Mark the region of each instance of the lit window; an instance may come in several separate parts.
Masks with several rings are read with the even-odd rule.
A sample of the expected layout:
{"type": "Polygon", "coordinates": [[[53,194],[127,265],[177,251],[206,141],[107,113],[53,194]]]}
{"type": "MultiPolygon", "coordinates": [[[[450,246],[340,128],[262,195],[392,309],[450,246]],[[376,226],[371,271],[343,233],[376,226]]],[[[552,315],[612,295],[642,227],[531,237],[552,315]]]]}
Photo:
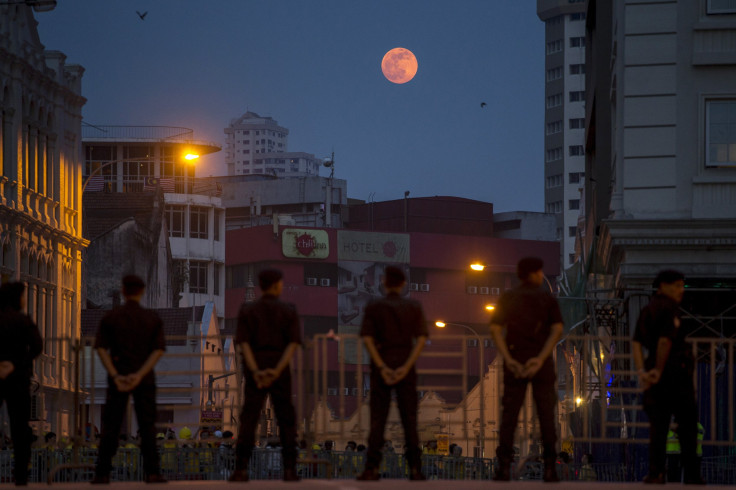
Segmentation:
{"type": "Polygon", "coordinates": [[[736,166],[736,99],[729,100],[709,100],[706,105],[706,166],[736,166]]]}

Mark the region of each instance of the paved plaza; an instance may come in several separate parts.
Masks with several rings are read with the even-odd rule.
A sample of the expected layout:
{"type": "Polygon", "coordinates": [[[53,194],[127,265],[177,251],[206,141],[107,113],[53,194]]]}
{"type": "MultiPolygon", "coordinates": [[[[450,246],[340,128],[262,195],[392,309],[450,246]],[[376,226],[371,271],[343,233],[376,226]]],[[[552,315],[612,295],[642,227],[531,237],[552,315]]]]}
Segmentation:
{"type": "MultiPolygon", "coordinates": [[[[548,488],[573,488],[583,490],[614,490],[618,489],[653,488],[652,486],[641,483],[567,482],[548,484],[538,481],[524,481],[504,482],[482,481],[435,480],[423,482],[414,482],[396,479],[383,479],[377,482],[361,482],[353,480],[327,480],[311,479],[293,483],[289,483],[277,480],[255,480],[245,483],[232,483],[221,481],[177,481],[162,485],[150,485],[140,482],[115,482],[108,486],[95,486],[94,488],[128,489],[177,488],[198,488],[202,489],[223,486],[234,489],[282,490],[313,489],[356,490],[377,490],[408,489],[444,490],[449,488],[453,490],[498,488],[499,489],[520,490],[548,488]]],[[[93,487],[88,483],[57,483],[54,487],[65,490],[89,490],[93,487]]],[[[47,484],[31,483],[28,488],[48,488],[47,484]]],[[[726,488],[730,486],[708,485],[708,486],[726,488]]],[[[673,488],[678,486],[671,484],[666,488],[673,488]]],[[[684,488],[697,488],[689,486],[684,488]]]]}

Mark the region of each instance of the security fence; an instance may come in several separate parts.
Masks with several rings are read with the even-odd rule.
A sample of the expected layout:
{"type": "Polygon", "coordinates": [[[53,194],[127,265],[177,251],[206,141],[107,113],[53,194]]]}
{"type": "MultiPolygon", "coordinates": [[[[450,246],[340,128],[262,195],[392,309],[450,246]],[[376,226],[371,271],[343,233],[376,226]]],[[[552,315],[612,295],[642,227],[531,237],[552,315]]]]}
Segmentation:
{"type": "MultiPolygon", "coordinates": [[[[574,464],[558,466],[562,479],[636,482],[646,471],[647,422],[644,418],[627,338],[607,335],[570,335],[562,341],[556,352],[560,380],[559,429],[563,449],[572,453],[574,464]],[[577,463],[584,452],[596,453],[595,463],[585,466],[577,463]]],[[[244,381],[232,338],[205,334],[167,337],[167,351],[156,367],[162,471],[168,479],[225,479],[234,466],[233,439],[214,437],[215,431],[237,433],[244,381]]],[[[420,410],[419,425],[421,443],[437,438],[441,455],[424,454],[423,471],[431,479],[488,479],[492,476],[494,451],[497,441],[502,372],[498,358],[484,365],[483,389],[469,374],[492,348],[488,337],[459,335],[436,341],[423,357],[437,357],[436,367],[419,369],[420,410]],[[460,446],[459,454],[448,451],[450,442],[460,446]]],[[[363,452],[324,451],[329,440],[333,449],[342,449],[348,441],[366,443],[369,426],[370,373],[367,356],[356,333],[319,335],[306,341],[292,362],[293,398],[298,417],[298,432],[305,448],[300,454],[299,471],[304,478],[352,478],[364,468],[363,452]]],[[[32,460],[32,481],[70,481],[90,479],[97,452],[96,448],[107,386],[107,376],[93,348],[93,338],[47,339],[43,355],[36,361],[33,387],[33,429],[37,439],[32,460]],[[45,433],[55,431],[61,441],[51,449],[41,448],[45,433]]],[[[734,420],[734,338],[689,338],[696,361],[695,379],[704,434],[703,474],[710,483],[736,483],[734,420]]],[[[255,451],[250,470],[254,479],[281,478],[280,451],[262,448],[279,434],[269,401],[262,411],[256,439],[262,446],[255,451]]],[[[517,432],[519,452],[514,475],[521,479],[540,479],[542,465],[531,456],[538,445],[538,426],[531,403],[525,403],[517,432]]],[[[400,478],[406,474],[401,426],[390,416],[386,436],[398,450],[387,452],[381,471],[388,478],[400,478]]],[[[112,479],[142,480],[142,464],[138,448],[120,446],[112,479]]],[[[10,481],[13,453],[0,449],[0,481],[10,481]]],[[[132,399],[122,428],[131,437],[137,432],[132,399]]],[[[7,420],[0,420],[0,428],[8,434],[7,420]]]]}

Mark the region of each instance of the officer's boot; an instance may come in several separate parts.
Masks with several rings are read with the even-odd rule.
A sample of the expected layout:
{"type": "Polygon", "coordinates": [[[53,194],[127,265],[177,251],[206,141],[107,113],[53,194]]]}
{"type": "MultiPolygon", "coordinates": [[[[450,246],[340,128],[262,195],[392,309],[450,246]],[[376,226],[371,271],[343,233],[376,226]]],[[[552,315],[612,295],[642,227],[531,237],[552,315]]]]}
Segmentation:
{"type": "Polygon", "coordinates": [[[511,477],[510,467],[512,460],[512,455],[506,453],[499,447],[496,452],[497,454],[497,464],[493,478],[494,481],[510,481],[511,477]]]}
{"type": "Polygon", "coordinates": [[[559,482],[560,480],[556,470],[556,458],[544,458],[544,467],[543,482],[559,482]]]}

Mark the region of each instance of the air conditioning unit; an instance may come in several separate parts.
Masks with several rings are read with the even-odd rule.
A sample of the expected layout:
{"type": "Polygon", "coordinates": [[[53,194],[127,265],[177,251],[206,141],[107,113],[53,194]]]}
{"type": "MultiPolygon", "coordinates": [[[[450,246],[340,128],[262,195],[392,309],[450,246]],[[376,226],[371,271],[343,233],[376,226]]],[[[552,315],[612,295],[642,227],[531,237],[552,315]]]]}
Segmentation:
{"type": "Polygon", "coordinates": [[[349,394],[350,396],[350,388],[344,388],[344,395],[348,396],[349,394]]]}
{"type": "Polygon", "coordinates": [[[491,294],[494,295],[500,295],[500,288],[491,288],[491,294]]]}
{"type": "Polygon", "coordinates": [[[478,292],[478,288],[475,286],[468,286],[467,289],[467,293],[470,294],[477,294],[478,292]]]}
{"type": "Polygon", "coordinates": [[[330,396],[337,396],[338,392],[339,391],[335,388],[328,388],[327,391],[327,395],[330,396]]]}
{"type": "Polygon", "coordinates": [[[476,339],[468,339],[467,342],[468,347],[477,347],[478,345],[478,340],[476,339]]]}
{"type": "Polygon", "coordinates": [[[308,277],[306,280],[307,285],[310,286],[316,286],[317,284],[317,278],[312,277],[308,277]]]}
{"type": "Polygon", "coordinates": [[[370,389],[366,388],[364,389],[363,390],[363,397],[365,397],[369,396],[370,392],[370,389]]]}
{"type": "Polygon", "coordinates": [[[352,388],[352,396],[357,396],[358,394],[358,388],[352,388]]]}
{"type": "Polygon", "coordinates": [[[330,286],[330,279],[328,278],[321,278],[320,281],[320,285],[324,287],[326,287],[330,286]]]}
{"type": "Polygon", "coordinates": [[[480,294],[487,295],[490,293],[490,288],[488,287],[480,287],[479,290],[480,294]]]}
{"type": "Polygon", "coordinates": [[[491,340],[485,339],[484,342],[484,347],[490,347],[491,345],[491,340]]]}
{"type": "Polygon", "coordinates": [[[430,288],[429,284],[428,284],[424,283],[426,284],[420,284],[420,291],[425,292],[429,292],[430,288]]]}
{"type": "Polygon", "coordinates": [[[409,291],[418,291],[419,289],[419,284],[417,283],[410,283],[409,291]]]}

